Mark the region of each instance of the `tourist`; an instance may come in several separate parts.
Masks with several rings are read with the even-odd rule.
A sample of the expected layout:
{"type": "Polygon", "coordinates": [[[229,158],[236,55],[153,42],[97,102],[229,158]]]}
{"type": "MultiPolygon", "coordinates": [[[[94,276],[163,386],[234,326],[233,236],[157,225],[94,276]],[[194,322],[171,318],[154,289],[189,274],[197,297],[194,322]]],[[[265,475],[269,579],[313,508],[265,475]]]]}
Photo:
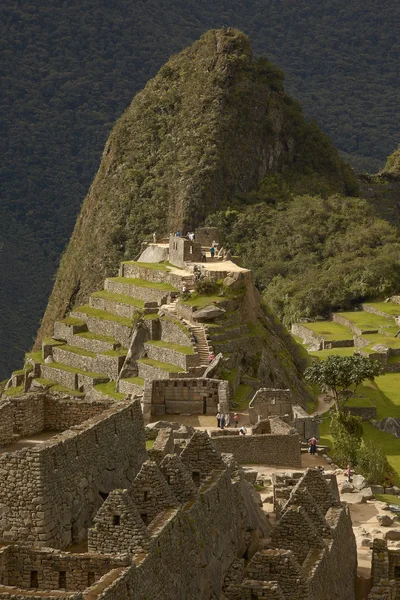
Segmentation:
{"type": "Polygon", "coordinates": [[[311,455],[315,455],[317,450],[317,446],[318,440],[314,437],[313,437],[309,439],[308,442],[310,446],[310,453],[311,455]]]}
{"type": "Polygon", "coordinates": [[[215,247],[219,244],[214,240],[213,239],[212,246],[213,248],[217,248],[215,247]]]}
{"type": "Polygon", "coordinates": [[[156,232],[153,232],[153,243],[156,243],[156,232]]]}
{"type": "Polygon", "coordinates": [[[247,429],[244,425],[240,428],[239,433],[244,436],[247,434],[247,429]]]}
{"type": "Polygon", "coordinates": [[[181,237],[181,232],[178,230],[176,234],[176,237],[181,237]]]}
{"type": "Polygon", "coordinates": [[[234,427],[237,428],[238,424],[238,417],[237,413],[234,413],[233,419],[234,423],[234,427]]]}
{"type": "Polygon", "coordinates": [[[220,428],[223,429],[225,428],[225,418],[224,414],[221,414],[220,421],[220,428]]]}
{"type": "Polygon", "coordinates": [[[220,426],[221,416],[222,415],[218,412],[216,416],[217,420],[217,425],[218,429],[220,426]]]}
{"type": "Polygon", "coordinates": [[[187,288],[185,283],[182,284],[181,292],[182,290],[182,294],[185,294],[187,292],[187,288]]]}
{"type": "Polygon", "coordinates": [[[352,469],[351,471],[351,466],[352,465],[348,464],[346,469],[345,474],[347,478],[347,481],[350,482],[352,481],[351,475],[352,469]]]}
{"type": "Polygon", "coordinates": [[[194,240],[194,234],[195,233],[191,232],[189,233],[188,234],[188,238],[192,243],[194,240]]]}
{"type": "Polygon", "coordinates": [[[211,363],[213,361],[215,357],[213,353],[212,352],[209,356],[209,362],[211,363]]]}
{"type": "Polygon", "coordinates": [[[197,344],[197,338],[193,332],[191,332],[190,335],[190,341],[195,344],[197,344]]]}
{"type": "Polygon", "coordinates": [[[210,254],[212,259],[214,258],[215,250],[215,249],[212,245],[210,248],[210,254]]]}
{"type": "Polygon", "coordinates": [[[206,254],[203,252],[202,251],[201,257],[201,261],[205,263],[206,261],[206,254]]]}

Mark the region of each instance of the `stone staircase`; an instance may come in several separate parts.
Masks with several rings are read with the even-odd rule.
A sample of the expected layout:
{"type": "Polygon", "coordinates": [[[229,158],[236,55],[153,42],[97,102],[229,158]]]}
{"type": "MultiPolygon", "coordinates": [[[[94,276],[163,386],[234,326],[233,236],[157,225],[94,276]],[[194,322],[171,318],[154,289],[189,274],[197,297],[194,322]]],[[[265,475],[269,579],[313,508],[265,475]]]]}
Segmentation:
{"type": "Polygon", "coordinates": [[[201,366],[202,365],[208,365],[210,361],[210,356],[214,350],[209,345],[206,332],[205,327],[200,324],[193,325],[187,322],[189,330],[193,333],[197,340],[197,343],[195,344],[196,352],[198,353],[201,366]]]}

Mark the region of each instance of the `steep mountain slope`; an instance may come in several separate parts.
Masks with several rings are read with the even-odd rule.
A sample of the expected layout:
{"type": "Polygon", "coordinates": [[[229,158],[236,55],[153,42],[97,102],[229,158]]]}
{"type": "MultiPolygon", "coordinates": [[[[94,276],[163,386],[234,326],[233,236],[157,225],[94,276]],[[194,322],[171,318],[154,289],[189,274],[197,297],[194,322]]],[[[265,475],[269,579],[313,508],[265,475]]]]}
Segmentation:
{"type": "MultiPolygon", "coordinates": [[[[129,0],[96,0],[60,2],[53,0],[43,2],[4,0],[0,7],[1,98],[0,106],[3,117],[0,132],[1,165],[0,238],[4,239],[13,230],[11,252],[20,257],[13,265],[13,278],[2,282],[3,310],[0,314],[0,327],[7,335],[7,348],[1,349],[0,380],[20,361],[31,340],[31,323],[38,322],[62,251],[70,237],[77,214],[97,168],[101,150],[114,123],[136,93],[170,55],[191,43],[206,29],[228,25],[238,27],[251,36],[256,53],[266,55],[286,72],[288,91],[301,101],[308,116],[315,117],[345,157],[362,170],[377,171],[398,142],[397,102],[399,91],[398,62],[400,5],[389,1],[337,0],[331,5],[317,0],[221,0],[217,2],[146,1],[133,3],[129,0]],[[33,253],[25,243],[26,235],[34,237],[36,249],[33,253]],[[8,315],[14,324],[10,329],[8,315]],[[27,317],[22,319],[20,307],[27,317]]],[[[9,270],[9,260],[0,252],[0,273],[9,270]]]]}
{"type": "Polygon", "coordinates": [[[299,165],[317,177],[316,185],[325,191],[345,193],[354,187],[354,179],[350,169],[340,160],[336,151],[315,125],[306,123],[298,104],[284,94],[281,73],[265,59],[254,60],[248,38],[237,30],[223,29],[208,32],[195,44],[170,60],[135,98],[129,108],[117,123],[105,147],[101,165],[80,213],[71,241],[63,257],[39,336],[47,335],[51,330],[53,322],[78,302],[83,302],[107,275],[115,273],[121,258],[134,258],[143,239],[155,230],[160,236],[177,229],[195,228],[212,212],[229,206],[233,197],[250,192],[268,175],[290,169],[295,173],[299,165]]]}

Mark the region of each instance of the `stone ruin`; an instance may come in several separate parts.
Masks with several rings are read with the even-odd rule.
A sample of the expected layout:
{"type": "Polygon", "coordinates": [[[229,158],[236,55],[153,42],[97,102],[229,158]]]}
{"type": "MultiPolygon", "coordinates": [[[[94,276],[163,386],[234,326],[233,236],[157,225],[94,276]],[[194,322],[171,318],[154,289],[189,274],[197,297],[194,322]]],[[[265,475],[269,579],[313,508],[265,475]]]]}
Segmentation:
{"type": "Polygon", "coordinates": [[[249,405],[249,419],[251,424],[256,425],[260,422],[273,416],[278,416],[285,419],[286,422],[297,431],[301,439],[306,441],[312,437],[319,438],[319,425],[321,421],[320,416],[310,416],[296,400],[291,390],[287,389],[278,389],[262,388],[257,390],[249,405]]]}
{"type": "Polygon", "coordinates": [[[234,600],[249,599],[353,600],[356,558],[354,540],[348,509],[336,499],[334,475],[329,479],[316,468],[303,473],[275,477],[274,484],[277,520],[274,526],[255,501],[253,487],[232,454],[221,452],[207,433],[180,426],[147,429],[157,437],[149,455],[146,449],[146,434],[139,398],[101,404],[80,399],[66,399],[47,392],[18,399],[14,407],[14,428],[21,416],[38,412],[40,418],[9,443],[6,434],[2,440],[0,506],[0,599],[9,600],[66,598],[70,600],[173,600],[177,598],[234,600]]]}
{"type": "Polygon", "coordinates": [[[374,539],[372,546],[372,558],[371,581],[372,588],[368,596],[368,600],[398,600],[400,597],[400,548],[388,548],[388,544],[386,540],[378,539],[374,539]]]}

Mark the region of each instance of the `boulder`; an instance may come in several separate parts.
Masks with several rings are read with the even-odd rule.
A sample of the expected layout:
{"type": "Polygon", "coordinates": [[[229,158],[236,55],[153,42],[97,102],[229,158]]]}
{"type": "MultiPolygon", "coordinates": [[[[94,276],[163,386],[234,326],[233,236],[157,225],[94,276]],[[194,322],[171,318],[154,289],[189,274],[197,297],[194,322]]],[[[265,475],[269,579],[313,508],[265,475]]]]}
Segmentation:
{"type": "Polygon", "coordinates": [[[343,482],[340,489],[341,493],[350,493],[355,491],[354,485],[351,483],[346,481],[344,482],[343,482]]]}
{"type": "Polygon", "coordinates": [[[225,310],[217,306],[213,305],[209,305],[204,308],[193,313],[193,318],[197,321],[206,321],[213,320],[220,317],[224,316],[226,312],[225,310]]]}
{"type": "Polygon", "coordinates": [[[387,540],[399,541],[400,539],[400,529],[396,530],[397,529],[393,529],[385,532],[383,536],[384,539],[387,540]]]}
{"type": "Polygon", "coordinates": [[[388,515],[384,514],[380,514],[376,516],[376,517],[381,526],[385,527],[389,527],[393,524],[394,520],[393,518],[388,515]]]}
{"type": "Polygon", "coordinates": [[[370,500],[374,499],[374,495],[370,487],[366,488],[362,488],[364,489],[360,490],[359,494],[363,496],[366,500],[370,500]]]}
{"type": "Polygon", "coordinates": [[[363,476],[359,474],[355,474],[352,479],[352,482],[353,486],[359,490],[368,487],[368,484],[366,480],[363,476]]]}
{"type": "Polygon", "coordinates": [[[53,363],[54,361],[53,357],[50,355],[46,357],[44,362],[47,364],[53,363]]]}
{"type": "Polygon", "coordinates": [[[384,489],[382,486],[376,485],[371,485],[370,487],[374,495],[380,494],[384,494],[384,489]]]}
{"type": "Polygon", "coordinates": [[[242,272],[232,272],[224,279],[223,284],[225,287],[229,287],[234,290],[239,290],[245,287],[245,280],[244,273],[242,272]]]}
{"type": "Polygon", "coordinates": [[[369,547],[371,544],[371,539],[366,537],[361,539],[361,546],[364,547],[369,547]]]}

